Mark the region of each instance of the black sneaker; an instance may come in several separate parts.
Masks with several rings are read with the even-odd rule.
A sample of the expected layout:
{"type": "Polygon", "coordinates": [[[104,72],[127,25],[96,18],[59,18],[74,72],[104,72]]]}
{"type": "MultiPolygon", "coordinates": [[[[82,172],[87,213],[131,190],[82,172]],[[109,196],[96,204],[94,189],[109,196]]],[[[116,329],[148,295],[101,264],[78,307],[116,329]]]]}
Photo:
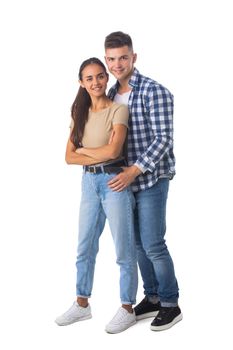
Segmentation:
{"type": "Polygon", "coordinates": [[[168,329],[178,322],[182,320],[182,314],[180,309],[179,306],[173,307],[163,307],[161,306],[158,314],[152,322],[151,325],[151,330],[155,331],[159,331],[168,329]]]}
{"type": "Polygon", "coordinates": [[[154,304],[148,300],[148,299],[147,295],[134,309],[136,316],[136,320],[139,320],[151,317],[155,317],[158,313],[160,308],[160,304],[159,302],[155,304],[154,304]]]}

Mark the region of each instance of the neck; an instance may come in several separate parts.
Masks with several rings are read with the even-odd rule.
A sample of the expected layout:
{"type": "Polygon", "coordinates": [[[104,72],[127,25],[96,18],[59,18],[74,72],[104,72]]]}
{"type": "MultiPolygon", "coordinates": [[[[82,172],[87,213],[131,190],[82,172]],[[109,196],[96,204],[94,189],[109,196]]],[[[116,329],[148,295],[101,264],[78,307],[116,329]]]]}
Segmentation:
{"type": "Polygon", "coordinates": [[[94,99],[92,99],[91,107],[91,111],[96,112],[97,112],[108,107],[112,104],[112,101],[106,96],[103,97],[94,99]]]}
{"type": "Polygon", "coordinates": [[[118,93],[121,94],[131,91],[133,89],[127,84],[129,83],[122,85],[120,81],[119,80],[119,84],[118,93]]]}
{"type": "Polygon", "coordinates": [[[132,71],[125,79],[119,80],[118,81],[119,84],[118,93],[122,94],[123,93],[128,92],[132,90],[131,85],[130,87],[129,82],[133,73],[133,69],[132,71]]]}

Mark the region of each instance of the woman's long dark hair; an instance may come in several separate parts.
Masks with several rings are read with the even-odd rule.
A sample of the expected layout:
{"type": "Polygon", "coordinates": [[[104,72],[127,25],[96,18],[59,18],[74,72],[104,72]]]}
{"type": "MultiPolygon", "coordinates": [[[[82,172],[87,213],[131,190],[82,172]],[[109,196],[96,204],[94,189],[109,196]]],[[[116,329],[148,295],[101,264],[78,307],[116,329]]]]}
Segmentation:
{"type": "MultiPolygon", "coordinates": [[[[74,125],[70,137],[71,141],[77,148],[81,146],[81,144],[84,132],[85,125],[88,119],[89,109],[91,105],[91,99],[86,89],[80,86],[76,97],[72,105],[71,110],[71,116],[74,122],[74,125]]],[[[81,65],[79,71],[79,80],[83,81],[82,80],[82,73],[85,67],[91,64],[97,64],[102,67],[107,76],[106,66],[97,58],[93,57],[84,61],[81,65]]]]}

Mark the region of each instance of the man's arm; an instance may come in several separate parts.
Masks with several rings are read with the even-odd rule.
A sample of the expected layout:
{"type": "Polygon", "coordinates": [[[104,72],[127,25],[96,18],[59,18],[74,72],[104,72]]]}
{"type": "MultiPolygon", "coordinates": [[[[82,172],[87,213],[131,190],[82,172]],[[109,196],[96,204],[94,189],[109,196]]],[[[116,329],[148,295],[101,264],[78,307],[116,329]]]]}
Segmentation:
{"type": "Polygon", "coordinates": [[[152,87],[150,92],[148,95],[148,105],[149,117],[151,125],[151,129],[154,135],[154,138],[152,142],[146,150],[146,151],[139,156],[135,164],[141,169],[143,173],[147,171],[152,172],[156,169],[157,165],[160,161],[173,145],[173,97],[171,93],[166,89],[161,86],[154,88],[152,87]]]}

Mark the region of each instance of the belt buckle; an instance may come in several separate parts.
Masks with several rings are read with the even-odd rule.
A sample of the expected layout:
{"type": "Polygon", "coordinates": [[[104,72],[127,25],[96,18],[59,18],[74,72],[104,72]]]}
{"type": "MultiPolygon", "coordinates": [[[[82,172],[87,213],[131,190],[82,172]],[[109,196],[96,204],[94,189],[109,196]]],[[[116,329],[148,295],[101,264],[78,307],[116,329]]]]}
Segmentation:
{"type": "Polygon", "coordinates": [[[90,168],[90,172],[96,174],[96,167],[95,166],[91,166],[90,168]]]}

